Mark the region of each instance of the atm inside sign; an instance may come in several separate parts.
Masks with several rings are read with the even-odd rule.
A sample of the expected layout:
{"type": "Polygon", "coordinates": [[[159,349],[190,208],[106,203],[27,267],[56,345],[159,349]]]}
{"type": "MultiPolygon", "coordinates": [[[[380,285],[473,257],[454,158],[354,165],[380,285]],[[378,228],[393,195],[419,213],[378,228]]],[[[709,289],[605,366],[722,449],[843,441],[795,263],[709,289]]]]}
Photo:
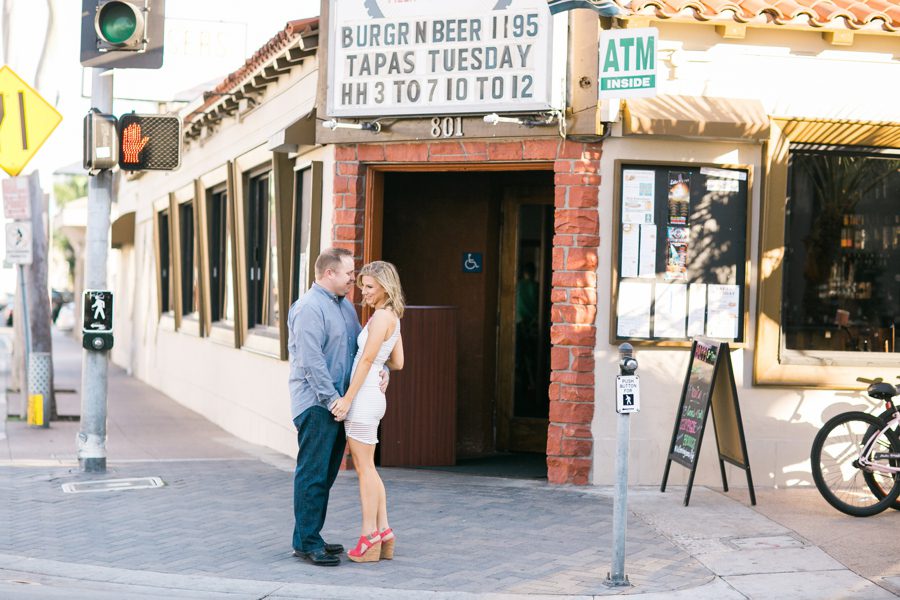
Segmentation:
{"type": "Polygon", "coordinates": [[[658,30],[654,27],[633,29],[605,30],[601,32],[599,48],[599,98],[620,98],[654,96],[657,94],[657,50],[658,30]]]}

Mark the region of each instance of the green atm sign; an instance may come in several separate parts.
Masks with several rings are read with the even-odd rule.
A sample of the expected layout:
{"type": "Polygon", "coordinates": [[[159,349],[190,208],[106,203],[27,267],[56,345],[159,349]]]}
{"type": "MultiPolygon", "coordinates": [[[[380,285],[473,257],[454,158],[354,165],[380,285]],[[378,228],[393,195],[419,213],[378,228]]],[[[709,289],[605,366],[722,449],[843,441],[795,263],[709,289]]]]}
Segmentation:
{"type": "Polygon", "coordinates": [[[622,98],[648,96],[655,96],[657,92],[657,64],[658,30],[654,28],[640,28],[636,29],[601,30],[599,49],[599,98],[622,98]]]}

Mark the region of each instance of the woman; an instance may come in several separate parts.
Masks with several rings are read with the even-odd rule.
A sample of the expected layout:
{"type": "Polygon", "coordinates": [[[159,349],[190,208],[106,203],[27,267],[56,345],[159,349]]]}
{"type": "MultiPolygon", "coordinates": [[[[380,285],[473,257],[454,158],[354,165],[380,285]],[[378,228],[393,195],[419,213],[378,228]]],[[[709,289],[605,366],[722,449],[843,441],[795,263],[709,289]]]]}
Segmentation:
{"type": "Polygon", "coordinates": [[[393,264],[382,261],[375,261],[364,266],[358,274],[357,283],[362,292],[363,301],[375,311],[358,337],[358,348],[347,393],[332,404],[331,411],[337,420],[343,420],[354,467],[358,475],[362,513],[361,535],[355,548],[348,552],[348,558],[355,562],[370,562],[393,558],[395,537],[388,523],[385,488],[374,464],[374,453],[377,442],[377,427],[386,409],[385,394],[379,389],[381,369],[385,366],[392,370],[402,370],[404,357],[399,323],[404,310],[404,300],[398,274],[393,264]]]}

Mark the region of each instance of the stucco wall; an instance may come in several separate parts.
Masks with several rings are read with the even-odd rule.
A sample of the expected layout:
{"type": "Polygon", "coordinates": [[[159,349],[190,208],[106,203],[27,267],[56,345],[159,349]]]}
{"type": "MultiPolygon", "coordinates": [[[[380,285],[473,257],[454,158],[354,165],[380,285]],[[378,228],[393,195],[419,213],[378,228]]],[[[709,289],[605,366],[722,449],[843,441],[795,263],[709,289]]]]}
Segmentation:
{"type": "MultiPolygon", "coordinates": [[[[661,93],[760,99],[771,116],[837,118],[899,122],[900,64],[896,37],[857,36],[854,47],[830,46],[818,32],[748,29],[744,40],[724,40],[712,27],[660,24],[660,67],[661,93]]],[[[624,138],[614,136],[604,141],[600,193],[601,238],[598,289],[610,289],[612,259],[614,163],[617,159],[745,164],[753,167],[752,210],[752,238],[746,241],[751,254],[748,339],[744,348],[731,353],[754,481],[759,487],[811,484],[809,457],[812,440],[820,426],[831,416],[850,409],[872,410],[874,406],[863,393],[752,386],[758,279],[758,254],[763,152],[761,144],[715,141],[624,138]]],[[[658,485],[661,480],[689,355],[686,349],[637,348],[641,386],[641,412],[631,417],[630,481],[635,484],[658,485]]],[[[593,424],[595,448],[592,482],[606,485],[614,481],[616,434],[614,385],[618,348],[610,343],[609,292],[598,297],[596,368],[597,401],[593,424]]],[[[695,484],[721,485],[711,422],[704,437],[695,484]]],[[[688,471],[676,464],[672,467],[669,484],[686,484],[688,471]]],[[[746,486],[744,472],[727,466],[729,485],[746,486]]]]}
{"type": "MultiPolygon", "coordinates": [[[[111,263],[119,263],[116,276],[109,278],[116,295],[116,345],[112,354],[113,362],[131,371],[133,375],[241,438],[292,455],[296,448],[295,434],[291,423],[287,385],[288,363],[276,357],[241,349],[183,331],[176,331],[172,316],[158,316],[157,281],[153,226],[155,201],[243,154],[266,143],[269,138],[311,110],[315,99],[316,69],[315,59],[308,59],[303,65],[267,88],[259,107],[237,118],[226,118],[215,134],[192,143],[184,153],[181,169],[171,172],[147,172],[133,181],[120,181],[119,196],[121,211],[136,210],[136,226],[134,248],[113,252],[111,263]]],[[[331,217],[332,176],[323,177],[322,240],[331,240],[331,217]]],[[[297,157],[298,162],[322,160],[325,174],[333,171],[333,149],[317,147],[308,149],[297,157]]]]}

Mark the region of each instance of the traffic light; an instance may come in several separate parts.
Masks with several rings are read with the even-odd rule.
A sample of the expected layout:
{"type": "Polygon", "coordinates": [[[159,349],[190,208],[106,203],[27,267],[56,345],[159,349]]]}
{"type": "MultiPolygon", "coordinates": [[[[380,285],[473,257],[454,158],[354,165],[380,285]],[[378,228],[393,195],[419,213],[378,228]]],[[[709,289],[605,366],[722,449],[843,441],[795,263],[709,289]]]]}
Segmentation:
{"type": "Polygon", "coordinates": [[[86,67],[125,68],[158,68],[162,67],[165,17],[165,0],[82,0],[81,64],[86,67]]]}
{"type": "Polygon", "coordinates": [[[110,0],[97,3],[94,21],[95,30],[99,41],[99,47],[104,50],[135,51],[139,52],[145,50],[146,42],[146,26],[144,2],[110,0]]]}
{"type": "Polygon", "coordinates": [[[119,162],[119,141],[117,129],[117,119],[112,115],[104,114],[93,109],[84,117],[84,151],[83,158],[84,168],[89,171],[114,168],[119,162]]]}
{"type": "Polygon", "coordinates": [[[119,117],[119,167],[126,171],[153,170],[174,170],[180,167],[182,131],[180,118],[176,116],[154,115],[146,115],[131,113],[119,117]]]}

